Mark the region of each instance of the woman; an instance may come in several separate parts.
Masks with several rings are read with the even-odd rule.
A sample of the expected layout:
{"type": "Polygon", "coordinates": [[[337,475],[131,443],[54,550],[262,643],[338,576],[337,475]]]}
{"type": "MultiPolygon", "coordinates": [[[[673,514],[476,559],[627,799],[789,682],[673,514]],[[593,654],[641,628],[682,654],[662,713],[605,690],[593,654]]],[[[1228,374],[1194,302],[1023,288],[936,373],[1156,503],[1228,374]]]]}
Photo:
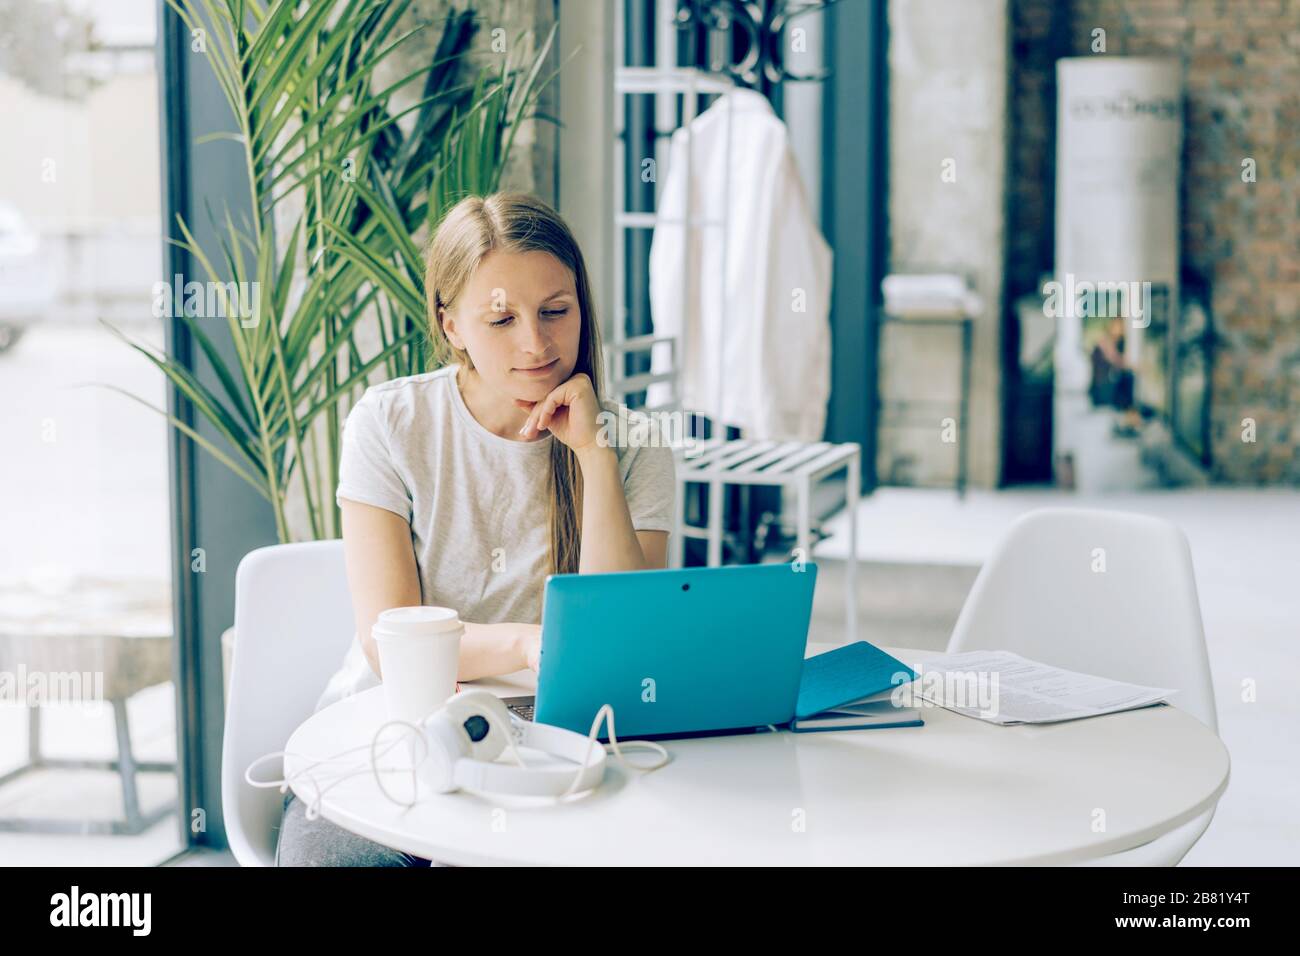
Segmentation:
{"type": "MultiPolygon", "coordinates": [[[[350,412],[345,426],[337,496],[358,638],[316,708],[379,683],[380,667],[370,629],[382,609],[423,604],[454,607],[467,624],[460,651],[459,681],[539,668],[541,595],[546,575],[664,568],[673,508],[673,456],[654,430],[604,428],[619,406],[600,400],[601,347],[584,259],[568,227],[551,207],[529,195],[499,193],[465,199],[448,212],[430,244],[426,276],[430,332],[442,369],[371,386],[350,412]],[[620,447],[605,439],[621,433],[645,437],[638,447],[620,447]]],[[[307,821],[302,800],[288,798],[277,848],[277,865],[431,865],[426,861],[358,837],[321,818],[307,821]]]]}
{"type": "Polygon", "coordinates": [[[1119,437],[1138,437],[1143,423],[1141,415],[1134,403],[1135,373],[1125,356],[1124,318],[1116,316],[1108,320],[1091,353],[1092,378],[1090,385],[1090,395],[1093,406],[1110,405],[1123,412],[1122,418],[1114,424],[1112,432],[1119,437]]]}

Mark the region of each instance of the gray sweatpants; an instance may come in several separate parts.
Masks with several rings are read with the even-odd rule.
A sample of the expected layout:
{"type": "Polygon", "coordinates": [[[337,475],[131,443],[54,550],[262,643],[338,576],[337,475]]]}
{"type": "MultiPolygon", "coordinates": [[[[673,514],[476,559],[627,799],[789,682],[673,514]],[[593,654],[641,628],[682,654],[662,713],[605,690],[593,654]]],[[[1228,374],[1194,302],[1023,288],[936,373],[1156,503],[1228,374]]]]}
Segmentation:
{"type": "Polygon", "coordinates": [[[305,816],[306,804],[290,790],[285,799],[276,848],[276,867],[337,867],[370,866],[394,867],[407,866],[448,866],[407,853],[364,838],[321,817],[310,821],[305,816]]]}

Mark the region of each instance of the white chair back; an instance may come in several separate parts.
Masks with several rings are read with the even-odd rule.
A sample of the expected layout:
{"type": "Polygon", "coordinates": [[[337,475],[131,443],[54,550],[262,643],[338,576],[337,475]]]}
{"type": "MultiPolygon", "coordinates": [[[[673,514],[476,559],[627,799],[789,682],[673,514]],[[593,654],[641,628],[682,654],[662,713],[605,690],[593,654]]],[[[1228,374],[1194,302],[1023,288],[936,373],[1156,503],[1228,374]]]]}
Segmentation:
{"type": "Polygon", "coordinates": [[[1170,703],[1193,715],[1217,733],[1217,715],[1190,550],[1182,532],[1171,523],[1149,516],[1103,510],[1050,508],[1033,511],[1016,520],[980,572],[962,610],[948,646],[948,653],[1001,648],[1052,665],[1124,681],[1179,690],[1170,703]]]}
{"type": "MultiPolygon", "coordinates": [[[[251,788],[243,778],[248,765],[260,756],[283,749],[292,733],[313,711],[332,674],[337,670],[356,632],[341,539],[270,546],[249,552],[240,562],[236,574],[235,642],[223,741],[222,772],[223,817],[230,848],[242,866],[273,866],[275,851],[275,829],[279,824],[284,797],[277,788],[251,788]]],[[[254,771],[258,779],[277,779],[283,771],[280,761],[267,760],[254,771]]]]}

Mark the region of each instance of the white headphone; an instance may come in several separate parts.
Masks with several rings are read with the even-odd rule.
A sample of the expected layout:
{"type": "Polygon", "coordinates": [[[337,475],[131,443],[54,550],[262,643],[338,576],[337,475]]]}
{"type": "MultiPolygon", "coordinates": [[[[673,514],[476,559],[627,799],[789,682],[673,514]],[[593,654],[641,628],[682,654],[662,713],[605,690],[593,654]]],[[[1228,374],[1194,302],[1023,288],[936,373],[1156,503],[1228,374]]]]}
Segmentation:
{"type": "MultiPolygon", "coordinates": [[[[648,741],[625,741],[621,746],[653,748],[664,758],[652,765],[637,766],[624,759],[615,733],[613,708],[606,703],[599,708],[587,737],[570,730],[522,719],[511,713],[501,699],[491,692],[476,689],[455,694],[417,725],[402,720],[390,720],[378,728],[369,745],[353,748],[331,757],[317,759],[294,774],[309,778],[317,790],[306,811],[308,820],[317,819],[322,795],[344,779],[372,772],[383,795],[391,801],[407,808],[418,802],[420,785],[439,795],[461,789],[510,795],[562,797],[596,788],[603,782],[607,755],[604,746],[596,747],[596,737],[603,718],[609,718],[609,744],[619,762],[630,769],[648,772],[666,765],[671,758],[661,745],[648,741]],[[338,761],[359,750],[370,750],[368,767],[354,768],[336,775],[323,788],[314,770],[321,765],[338,761]],[[516,747],[522,745],[578,764],[578,769],[527,767],[516,747]],[[391,795],[380,773],[411,774],[414,798],[407,802],[391,795]],[[381,768],[378,759],[406,740],[411,758],[410,766],[381,768]],[[407,727],[409,731],[379,752],[379,742],[386,729],[393,726],[407,727]],[[517,767],[495,761],[508,750],[517,767]]],[[[245,781],[254,787],[288,789],[289,780],[259,781],[252,779],[252,768],[264,760],[288,755],[282,750],[256,759],[246,770],[245,781]]]]}
{"type": "Polygon", "coordinates": [[[607,755],[602,747],[591,762],[592,739],[567,729],[521,720],[511,713],[499,697],[485,690],[473,690],[455,695],[422,722],[423,739],[428,745],[427,757],[418,763],[419,778],[438,794],[463,789],[523,795],[556,796],[592,789],[602,783],[607,755]],[[509,748],[513,754],[516,744],[532,748],[580,764],[577,774],[567,768],[533,769],[492,762],[509,748]]]}

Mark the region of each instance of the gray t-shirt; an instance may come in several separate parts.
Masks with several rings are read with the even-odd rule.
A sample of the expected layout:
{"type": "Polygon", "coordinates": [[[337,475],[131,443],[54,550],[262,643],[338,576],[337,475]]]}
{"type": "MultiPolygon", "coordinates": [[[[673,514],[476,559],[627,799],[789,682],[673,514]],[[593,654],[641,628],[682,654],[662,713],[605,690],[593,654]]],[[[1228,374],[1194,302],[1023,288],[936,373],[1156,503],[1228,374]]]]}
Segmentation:
{"type": "MultiPolygon", "coordinates": [[[[344,426],[337,497],[391,510],[410,524],[421,589],[421,604],[455,608],[463,621],[478,623],[515,622],[540,623],[543,590],[550,559],[548,504],[551,434],[535,441],[516,441],[493,434],[471,415],[455,379],[455,364],[432,372],[394,379],[368,388],[349,413],[344,426]]],[[[675,485],[673,453],[651,429],[649,439],[634,447],[616,446],[626,499],[635,530],[672,530],[675,485]]],[[[317,709],[379,683],[355,635],[344,661],[318,702],[317,709]]],[[[605,400],[602,407],[617,415],[621,406],[605,400]]]]}

